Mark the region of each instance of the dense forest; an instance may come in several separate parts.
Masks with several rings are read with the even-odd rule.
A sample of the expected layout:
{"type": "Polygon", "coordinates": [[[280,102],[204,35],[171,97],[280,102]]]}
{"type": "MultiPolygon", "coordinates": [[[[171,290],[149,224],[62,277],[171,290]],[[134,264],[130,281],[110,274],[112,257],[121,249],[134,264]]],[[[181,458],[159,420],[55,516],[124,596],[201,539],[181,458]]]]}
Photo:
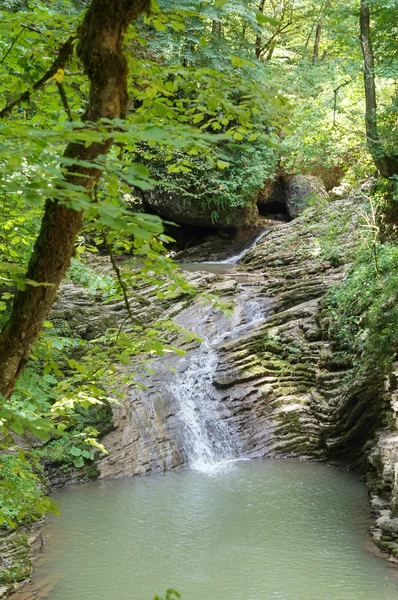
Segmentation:
{"type": "MultiPolygon", "coordinates": [[[[71,480],[98,478],[97,463],[109,453],[103,438],[112,428],[112,410],[123,403],[128,389],[143,389],[142,377],[151,376],[155,357],[184,356],[187,347],[200,341],[197,333],[170,315],[169,307],[200,302],[218,314],[231,315],[234,303],[216,288],[197,284],[179,268],[178,253],[197,247],[210,238],[224,245],[234,244],[242,232],[258,233],[262,218],[293,223],[308,218],[300,231],[277,248],[282,258],[292,247],[300,254],[300,241],[313,235],[309,257],[345,271],[320,292],[323,337],[332,340],[341,364],[351,363],[356,379],[372,376],[396,381],[398,341],[398,2],[394,0],[64,0],[0,0],[0,526],[4,537],[62,509],[51,497],[50,469],[72,474],[71,480]],[[58,306],[65,287],[81,290],[101,307],[89,332],[78,333],[73,313],[63,315],[58,306]],[[314,185],[296,211],[286,204],[286,195],[299,176],[314,185]],[[349,219],[356,221],[346,245],[340,236],[349,219]],[[333,198],[354,198],[346,215],[333,198]],[[120,320],[108,319],[107,306],[120,306],[120,320]]],[[[0,581],[11,591],[15,582],[27,579],[31,567],[4,563],[0,581]]],[[[393,483],[398,491],[398,457],[393,483]]]]}

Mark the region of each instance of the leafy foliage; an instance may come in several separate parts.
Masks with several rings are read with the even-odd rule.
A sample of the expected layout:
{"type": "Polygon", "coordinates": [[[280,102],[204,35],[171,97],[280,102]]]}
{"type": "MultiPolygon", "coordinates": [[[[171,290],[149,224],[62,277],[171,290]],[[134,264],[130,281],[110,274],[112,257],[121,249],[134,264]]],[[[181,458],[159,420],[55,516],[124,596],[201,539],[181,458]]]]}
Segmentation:
{"type": "Polygon", "coordinates": [[[384,243],[376,245],[376,261],[368,247],[361,250],[345,281],[333,287],[326,298],[325,303],[330,320],[329,331],[333,339],[337,340],[343,349],[350,353],[354,352],[361,367],[366,369],[372,363],[388,369],[397,352],[398,328],[398,249],[395,245],[384,243]]]}
{"type": "Polygon", "coordinates": [[[143,159],[152,158],[152,174],[159,183],[158,188],[172,194],[177,194],[193,204],[201,204],[210,209],[215,221],[221,211],[227,215],[232,208],[241,207],[255,203],[258,192],[264,186],[264,179],[273,179],[277,167],[278,153],[276,149],[257,140],[238,147],[232,147],[220,144],[214,151],[212,156],[216,163],[216,168],[211,169],[205,157],[191,157],[182,151],[174,153],[172,157],[173,165],[177,165],[176,169],[169,167],[171,156],[158,150],[155,154],[146,152],[141,155],[143,159]]]}
{"type": "Polygon", "coordinates": [[[27,458],[24,452],[20,450],[17,454],[0,454],[0,485],[1,501],[0,526],[14,527],[19,524],[29,522],[33,519],[39,518],[49,511],[54,513],[58,512],[57,504],[48,498],[43,497],[42,485],[40,475],[41,471],[40,467],[36,464],[36,468],[27,458]]]}
{"type": "Polygon", "coordinates": [[[177,598],[181,598],[181,596],[177,591],[172,589],[168,589],[166,592],[165,598],[161,598],[157,596],[154,597],[154,600],[174,600],[177,598]]]}

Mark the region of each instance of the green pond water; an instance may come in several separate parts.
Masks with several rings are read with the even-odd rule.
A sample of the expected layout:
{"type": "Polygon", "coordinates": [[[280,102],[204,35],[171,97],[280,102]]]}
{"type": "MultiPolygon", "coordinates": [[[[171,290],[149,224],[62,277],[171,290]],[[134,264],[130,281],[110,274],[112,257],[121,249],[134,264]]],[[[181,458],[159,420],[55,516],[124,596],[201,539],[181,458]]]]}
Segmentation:
{"type": "Polygon", "coordinates": [[[33,582],[19,598],[48,598],[52,600],[150,600],[170,587],[177,589],[186,600],[398,600],[398,574],[387,562],[370,551],[372,547],[367,531],[370,523],[366,488],[355,475],[326,465],[287,460],[264,460],[232,463],[206,473],[185,471],[89,484],[67,489],[55,495],[62,508],[61,517],[50,519],[45,530],[46,548],[37,565],[33,582]]]}

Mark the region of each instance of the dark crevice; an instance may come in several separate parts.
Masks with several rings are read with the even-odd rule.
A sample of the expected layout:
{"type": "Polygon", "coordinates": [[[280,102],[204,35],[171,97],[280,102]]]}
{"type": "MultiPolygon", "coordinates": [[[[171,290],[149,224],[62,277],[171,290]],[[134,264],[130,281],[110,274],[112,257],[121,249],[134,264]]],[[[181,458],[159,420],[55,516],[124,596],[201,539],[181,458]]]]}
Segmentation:
{"type": "Polygon", "coordinates": [[[236,236],[236,230],[225,230],[219,231],[209,227],[186,225],[185,224],[180,226],[167,224],[165,227],[165,234],[176,241],[168,243],[168,248],[179,251],[180,250],[186,250],[193,247],[198,246],[212,239],[216,240],[220,238],[225,239],[226,244],[236,236]]]}
{"type": "Polygon", "coordinates": [[[287,211],[286,205],[284,202],[277,200],[264,204],[259,204],[258,207],[260,215],[271,219],[285,222],[289,222],[292,220],[287,211]]]}

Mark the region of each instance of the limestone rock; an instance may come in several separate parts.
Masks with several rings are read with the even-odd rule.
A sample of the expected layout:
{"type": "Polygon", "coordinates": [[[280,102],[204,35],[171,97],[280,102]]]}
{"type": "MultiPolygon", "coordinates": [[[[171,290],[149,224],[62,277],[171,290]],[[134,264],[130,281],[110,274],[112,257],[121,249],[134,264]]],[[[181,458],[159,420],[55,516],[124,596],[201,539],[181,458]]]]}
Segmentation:
{"type": "Polygon", "coordinates": [[[288,213],[293,219],[299,216],[307,207],[312,199],[318,199],[327,198],[328,196],[324,183],[320,178],[309,175],[294,175],[288,180],[286,191],[286,205],[288,213]]]}
{"type": "Polygon", "coordinates": [[[238,229],[256,227],[259,223],[259,214],[255,202],[244,207],[233,207],[227,210],[217,209],[218,217],[214,215],[215,206],[207,206],[199,202],[191,201],[184,197],[175,193],[165,191],[158,189],[146,192],[145,201],[148,206],[164,218],[177,223],[182,224],[222,229],[238,229]]]}
{"type": "Polygon", "coordinates": [[[323,165],[312,166],[310,174],[322,180],[328,193],[334,188],[340,185],[342,179],[343,179],[345,172],[344,164],[339,164],[332,167],[327,167],[323,165]]]}
{"type": "Polygon", "coordinates": [[[275,202],[285,204],[285,183],[283,178],[280,177],[274,180],[269,179],[265,181],[263,187],[260,191],[257,196],[257,204],[259,207],[266,206],[275,202]]]}

